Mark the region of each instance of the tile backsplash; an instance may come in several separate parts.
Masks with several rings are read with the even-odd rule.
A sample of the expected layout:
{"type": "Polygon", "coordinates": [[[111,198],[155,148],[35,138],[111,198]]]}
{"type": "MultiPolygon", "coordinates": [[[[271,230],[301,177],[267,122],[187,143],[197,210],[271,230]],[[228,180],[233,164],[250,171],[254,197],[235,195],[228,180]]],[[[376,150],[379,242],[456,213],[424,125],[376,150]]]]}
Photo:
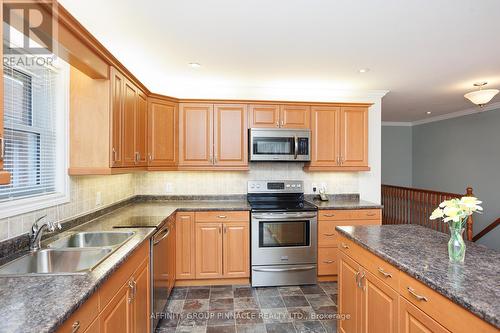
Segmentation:
{"type": "Polygon", "coordinates": [[[153,172],[137,174],[135,180],[136,194],[163,195],[168,194],[172,195],[231,194],[247,194],[247,180],[281,180],[285,179],[304,180],[306,193],[312,193],[312,184],[326,183],[328,193],[359,193],[358,174],[354,172],[318,172],[312,173],[303,171],[303,163],[251,163],[251,169],[247,172],[214,171],[210,172],[153,172]]]}
{"type": "Polygon", "coordinates": [[[61,221],[89,213],[125,199],[129,198],[135,194],[135,184],[134,175],[130,174],[124,175],[100,176],[88,176],[70,177],[70,202],[60,205],[19,215],[4,219],[0,219],[0,241],[18,236],[24,233],[29,232],[35,219],[45,214],[49,219],[61,221]],[[101,192],[101,204],[96,206],[96,200],[97,192],[101,192]]]}
{"type": "Polygon", "coordinates": [[[161,172],[148,172],[132,174],[105,176],[83,176],[70,178],[70,202],[50,208],[35,211],[0,220],[0,241],[18,236],[28,232],[36,218],[46,214],[49,219],[61,221],[83,215],[137,195],[210,195],[233,194],[246,194],[248,180],[273,180],[292,179],[303,180],[305,184],[305,193],[312,193],[312,183],[319,185],[323,183],[327,185],[327,192],[332,194],[359,193],[358,173],[352,172],[318,172],[312,173],[304,172],[302,163],[252,163],[250,170],[246,172],[224,171],[203,171],[189,172],[185,171],[161,172]],[[96,205],[97,191],[101,196],[101,205],[96,205]]]}

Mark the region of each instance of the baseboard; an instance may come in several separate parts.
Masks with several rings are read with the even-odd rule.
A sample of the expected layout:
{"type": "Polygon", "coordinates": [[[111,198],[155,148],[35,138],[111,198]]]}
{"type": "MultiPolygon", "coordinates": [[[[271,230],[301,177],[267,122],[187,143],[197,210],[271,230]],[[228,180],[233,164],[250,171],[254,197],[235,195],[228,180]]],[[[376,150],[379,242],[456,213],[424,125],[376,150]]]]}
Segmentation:
{"type": "Polygon", "coordinates": [[[227,279],[206,279],[184,280],[176,280],[175,285],[176,287],[189,286],[200,286],[223,285],[249,285],[250,283],[249,278],[231,278],[227,279]]]}

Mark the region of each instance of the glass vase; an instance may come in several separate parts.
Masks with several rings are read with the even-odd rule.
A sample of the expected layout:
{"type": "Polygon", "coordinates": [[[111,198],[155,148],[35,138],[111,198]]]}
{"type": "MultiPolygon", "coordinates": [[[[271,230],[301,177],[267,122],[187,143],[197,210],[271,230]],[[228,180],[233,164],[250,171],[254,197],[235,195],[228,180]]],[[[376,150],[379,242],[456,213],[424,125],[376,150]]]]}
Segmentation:
{"type": "Polygon", "coordinates": [[[455,224],[449,224],[450,232],[450,239],[448,245],[449,258],[452,263],[463,263],[465,256],[466,246],[463,238],[464,228],[461,223],[455,224]]]}

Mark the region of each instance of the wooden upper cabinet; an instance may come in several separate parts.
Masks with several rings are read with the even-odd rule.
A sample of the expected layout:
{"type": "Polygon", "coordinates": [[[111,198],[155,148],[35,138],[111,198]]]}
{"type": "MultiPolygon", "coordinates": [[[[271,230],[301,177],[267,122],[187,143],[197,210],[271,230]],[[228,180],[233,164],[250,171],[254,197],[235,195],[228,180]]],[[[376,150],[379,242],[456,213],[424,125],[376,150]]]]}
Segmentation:
{"type": "Polygon", "coordinates": [[[173,167],[177,165],[178,159],[178,104],[158,99],[149,99],[148,116],[148,137],[149,135],[148,146],[149,152],[148,157],[149,161],[148,165],[155,167],[173,167]]]}
{"type": "Polygon", "coordinates": [[[222,256],[223,250],[222,225],[221,223],[214,223],[210,222],[206,223],[195,223],[196,235],[196,279],[219,278],[223,276],[223,260],[222,256]]]}
{"type": "Polygon", "coordinates": [[[249,268],[250,264],[249,260],[250,256],[249,251],[249,222],[228,222],[223,224],[223,257],[224,277],[229,278],[242,278],[250,276],[249,268]]]}
{"type": "Polygon", "coordinates": [[[222,104],[220,105],[214,105],[214,165],[221,166],[248,166],[248,145],[247,106],[239,104],[222,104]]]}
{"type": "Polygon", "coordinates": [[[122,153],[123,119],[124,95],[123,91],[124,87],[124,78],[122,74],[114,68],[112,67],[110,71],[111,75],[111,155],[110,159],[111,163],[110,167],[117,167],[122,166],[123,162],[122,153]]]}
{"type": "Polygon", "coordinates": [[[359,284],[362,286],[361,293],[362,297],[361,306],[361,319],[360,321],[361,327],[360,333],[398,333],[398,326],[399,318],[398,311],[399,293],[380,280],[369,272],[363,270],[364,276],[359,284]]]}
{"type": "Polygon", "coordinates": [[[137,98],[138,93],[136,87],[132,83],[125,79],[124,90],[123,124],[122,143],[123,161],[122,166],[136,166],[136,156],[137,158],[135,141],[136,133],[136,122],[137,98]]]}
{"type": "Polygon", "coordinates": [[[213,166],[213,104],[180,104],[179,117],[179,165],[183,166],[213,166]]]}
{"type": "Polygon", "coordinates": [[[176,266],[175,272],[177,280],[188,279],[194,279],[196,276],[195,269],[196,271],[195,260],[195,236],[194,213],[176,213],[176,239],[175,243],[176,251],[175,258],[176,266]]]}
{"type": "Polygon", "coordinates": [[[341,107],[341,136],[340,141],[341,165],[347,167],[368,167],[368,107],[341,107]]]}
{"type": "Polygon", "coordinates": [[[249,128],[276,128],[280,127],[280,105],[249,105],[249,128]]]}
{"type": "Polygon", "coordinates": [[[146,166],[148,161],[147,158],[147,144],[148,140],[147,125],[147,113],[148,109],[147,102],[147,97],[142,91],[138,91],[137,98],[137,105],[135,121],[135,145],[136,149],[137,159],[136,166],[146,166]]]}
{"type": "Polygon", "coordinates": [[[311,159],[310,166],[338,166],[340,154],[340,132],[339,134],[340,126],[340,107],[314,106],[311,109],[311,159]]]}
{"type": "Polygon", "coordinates": [[[310,128],[310,106],[304,105],[281,105],[280,110],[280,127],[285,128],[310,128]]]}

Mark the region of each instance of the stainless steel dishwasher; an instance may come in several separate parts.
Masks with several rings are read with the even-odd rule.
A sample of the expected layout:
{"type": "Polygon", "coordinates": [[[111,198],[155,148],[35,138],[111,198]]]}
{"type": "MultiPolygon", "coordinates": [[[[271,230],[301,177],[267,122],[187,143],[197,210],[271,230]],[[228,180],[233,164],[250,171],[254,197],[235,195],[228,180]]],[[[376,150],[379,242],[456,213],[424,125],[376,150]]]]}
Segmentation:
{"type": "Polygon", "coordinates": [[[171,288],[170,284],[171,278],[169,275],[171,263],[169,261],[171,260],[169,252],[171,239],[172,235],[171,230],[171,224],[166,221],[153,236],[151,239],[151,283],[152,310],[151,323],[152,332],[154,332],[157,324],[162,317],[163,311],[167,303],[171,288]]]}

